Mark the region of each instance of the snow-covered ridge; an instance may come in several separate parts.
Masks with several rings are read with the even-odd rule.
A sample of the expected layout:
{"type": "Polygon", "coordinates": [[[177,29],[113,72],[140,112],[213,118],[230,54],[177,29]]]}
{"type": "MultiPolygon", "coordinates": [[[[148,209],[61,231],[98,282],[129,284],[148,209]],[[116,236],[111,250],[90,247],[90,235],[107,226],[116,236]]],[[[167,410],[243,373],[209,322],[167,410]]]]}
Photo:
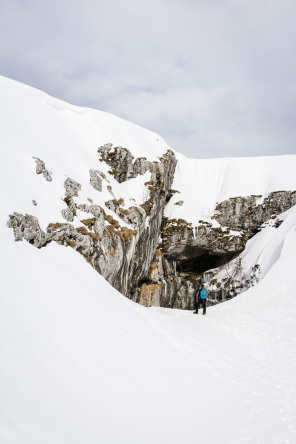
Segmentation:
{"type": "MultiPolygon", "coordinates": [[[[98,159],[97,148],[107,143],[128,148],[135,158],[144,157],[150,160],[157,160],[170,148],[159,135],[105,112],[74,106],[50,96],[38,90],[1,76],[0,81],[0,118],[1,126],[0,141],[2,149],[5,153],[5,167],[3,181],[11,192],[8,196],[6,192],[2,203],[8,211],[30,212],[40,218],[40,222],[45,224],[52,221],[61,207],[52,207],[51,220],[44,218],[41,210],[33,207],[31,203],[32,199],[39,200],[46,194],[48,207],[53,188],[61,185],[61,178],[70,177],[82,184],[82,195],[93,198],[93,190],[88,186],[89,178],[89,169],[98,169],[98,159]],[[43,160],[50,171],[59,178],[45,188],[45,184],[32,180],[35,165],[31,159],[35,156],[43,160]],[[15,175],[22,175],[22,188],[15,181],[15,175]]],[[[199,218],[210,216],[217,203],[231,197],[264,194],[272,191],[296,189],[296,155],[253,158],[189,159],[176,152],[178,162],[172,188],[181,192],[174,195],[167,207],[166,214],[169,218],[182,218],[196,225],[199,218]],[[175,205],[180,199],[184,202],[182,206],[175,205]]],[[[126,196],[124,184],[119,189],[116,181],[111,177],[111,184],[117,198],[126,196]]],[[[128,186],[127,194],[132,188],[135,196],[144,193],[143,184],[128,186]]],[[[102,203],[107,200],[108,194],[101,199],[102,203]]],[[[102,163],[101,168],[107,173],[102,163]]]]}
{"type": "Polygon", "coordinates": [[[35,89],[0,76],[0,120],[1,124],[0,141],[5,167],[2,172],[2,183],[9,192],[3,193],[2,205],[5,209],[6,215],[14,211],[31,214],[37,217],[44,230],[49,222],[57,222],[61,220],[62,201],[56,197],[62,197],[64,192],[63,182],[68,176],[82,185],[78,199],[80,204],[89,198],[99,205],[104,206],[104,202],[112,198],[105,181],[101,194],[94,190],[89,184],[89,169],[100,169],[107,177],[116,198],[134,199],[142,204],[145,191],[144,184],[150,177],[139,177],[128,184],[119,185],[109,173],[104,163],[99,162],[98,147],[110,142],[115,146],[126,146],[132,151],[135,157],[145,157],[150,160],[156,160],[169,149],[163,139],[159,136],[138,126],[104,112],[73,106],[35,89]],[[46,182],[34,173],[36,168],[34,157],[40,158],[52,174],[52,182],[46,182]],[[38,205],[34,207],[32,200],[36,201],[38,205]]]}

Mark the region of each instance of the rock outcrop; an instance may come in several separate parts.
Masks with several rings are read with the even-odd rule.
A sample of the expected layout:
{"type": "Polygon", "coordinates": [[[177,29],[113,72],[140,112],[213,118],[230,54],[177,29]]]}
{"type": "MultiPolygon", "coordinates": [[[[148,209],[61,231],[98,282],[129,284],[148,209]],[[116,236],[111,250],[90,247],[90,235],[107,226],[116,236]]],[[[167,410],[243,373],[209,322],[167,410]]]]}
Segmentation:
{"type": "Polygon", "coordinates": [[[261,224],[275,215],[277,215],[287,210],[296,204],[296,191],[277,191],[270,194],[262,200],[262,196],[235,197],[222,202],[216,206],[217,213],[214,218],[223,226],[228,226],[235,230],[250,230],[251,232],[255,232],[261,224]]]}
{"type": "Polygon", "coordinates": [[[263,223],[270,219],[274,221],[276,228],[282,222],[276,216],[292,207],[296,202],[296,191],[279,191],[268,194],[264,199],[260,196],[235,197],[217,204],[210,221],[199,221],[200,224],[196,227],[182,219],[173,219],[163,218],[161,240],[157,247],[161,254],[158,259],[153,261],[154,273],[148,273],[146,281],[138,288],[136,301],[145,305],[158,305],[166,307],[193,309],[195,302],[195,296],[201,282],[207,282],[212,288],[210,300],[214,303],[231,298],[258,280],[260,271],[256,263],[250,276],[244,276],[242,266],[239,261],[239,255],[244,249],[247,241],[259,231],[263,223]],[[224,270],[223,280],[217,280],[215,275],[221,275],[221,270],[224,270]],[[149,296],[149,288],[151,288],[151,296],[149,296]]]}
{"type": "Polygon", "coordinates": [[[34,160],[35,158],[36,166],[36,173],[38,174],[42,174],[45,179],[50,182],[52,181],[52,177],[51,172],[47,169],[46,169],[44,161],[43,161],[36,157],[33,157],[34,160]]]}
{"type": "MultiPolygon", "coordinates": [[[[140,205],[135,202],[131,205],[122,198],[116,199],[109,180],[101,170],[89,169],[90,184],[94,190],[101,194],[104,186],[112,198],[98,206],[89,197],[86,202],[77,201],[82,185],[68,176],[64,182],[65,195],[58,197],[63,199],[65,207],[61,212],[65,222],[52,221],[47,227],[46,232],[41,229],[37,218],[29,214],[24,215],[16,212],[9,216],[8,226],[14,230],[15,241],[26,240],[39,249],[54,241],[63,246],[68,246],[79,253],[108,281],[123,294],[137,302],[147,306],[158,306],[187,309],[194,309],[196,293],[202,281],[207,283],[211,289],[210,302],[216,303],[234,296],[260,279],[260,267],[255,264],[249,276],[245,276],[239,255],[244,249],[247,241],[259,231],[262,224],[269,220],[273,221],[275,228],[282,222],[278,216],[296,203],[296,191],[279,191],[271,193],[264,197],[257,195],[233,197],[217,204],[215,210],[205,221],[200,220],[197,227],[183,219],[170,219],[164,216],[165,205],[178,190],[171,190],[177,161],[173,152],[169,150],[156,161],[152,162],[143,157],[135,158],[127,148],[115,147],[111,144],[106,144],[98,149],[100,160],[108,166],[109,172],[119,184],[150,172],[150,178],[144,185],[146,198],[140,205]],[[77,226],[77,215],[80,210],[87,214],[77,226]]],[[[43,175],[47,181],[52,181],[51,174],[41,159],[35,158],[36,164],[36,172],[43,175]]],[[[179,200],[174,204],[182,207],[183,201],[179,200]]]]}
{"type": "MultiPolygon", "coordinates": [[[[80,205],[76,201],[82,185],[71,178],[67,178],[64,183],[65,193],[64,200],[66,207],[62,211],[62,215],[67,223],[53,222],[48,225],[46,232],[42,231],[36,217],[17,213],[10,215],[8,226],[14,229],[15,241],[25,239],[35,246],[40,248],[53,241],[64,246],[69,246],[79,253],[101,274],[116,288],[126,296],[133,298],[137,290],[139,281],[143,280],[147,274],[158,242],[162,221],[163,211],[173,179],[177,159],[172,151],[168,151],[156,162],[150,162],[143,158],[135,160],[128,149],[120,147],[112,148],[111,143],[97,149],[103,159],[111,168],[111,173],[119,183],[150,171],[150,179],[145,185],[147,192],[147,200],[139,205],[135,204],[125,209],[123,199],[115,199],[105,202],[105,206],[117,215],[117,220],[99,205],[94,205],[89,201],[80,205]],[[89,217],[81,220],[81,226],[77,227],[71,224],[76,216],[78,210],[89,213],[89,217]],[[119,174],[113,172],[120,166],[121,171],[119,174]]],[[[107,180],[105,174],[97,170],[90,170],[90,184],[98,191],[102,191],[102,180],[107,180]]],[[[36,158],[38,173],[45,172],[45,163],[36,158]]],[[[107,187],[113,197],[115,197],[109,184],[107,187]]]]}
{"type": "Polygon", "coordinates": [[[37,218],[31,215],[23,215],[19,213],[15,212],[9,216],[9,219],[7,223],[8,227],[13,228],[14,236],[16,241],[21,241],[24,239],[30,243],[38,248],[45,246],[50,240],[47,234],[42,231],[37,218]]]}

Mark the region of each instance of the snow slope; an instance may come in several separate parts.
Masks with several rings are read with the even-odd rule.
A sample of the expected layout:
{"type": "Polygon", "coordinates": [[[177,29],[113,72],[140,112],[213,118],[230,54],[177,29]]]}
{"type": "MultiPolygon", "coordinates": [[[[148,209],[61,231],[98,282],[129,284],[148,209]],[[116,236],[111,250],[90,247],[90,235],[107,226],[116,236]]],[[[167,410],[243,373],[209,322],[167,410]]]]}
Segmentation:
{"type": "MultiPolygon", "coordinates": [[[[89,168],[98,168],[96,146],[109,142],[149,152],[151,142],[152,158],[162,154],[165,143],[156,141],[158,136],[104,113],[73,107],[11,80],[0,78],[0,134],[3,164],[0,181],[2,190],[0,224],[1,248],[0,345],[0,442],[4,444],[98,444],[137,444],[249,443],[294,443],[296,439],[296,330],[295,326],[296,308],[296,215],[294,207],[288,211],[281,226],[266,233],[255,254],[261,255],[264,277],[260,283],[240,296],[225,303],[209,308],[207,316],[193,316],[191,312],[156,308],[146,309],[124,298],[106,282],[84,261],[70,249],[51,244],[39,250],[25,242],[14,242],[12,230],[5,225],[11,211],[27,212],[35,215],[45,224],[59,214],[56,197],[66,175],[83,183],[82,193],[87,197],[92,191],[87,185],[89,168]],[[48,182],[36,175],[32,156],[40,157],[53,172],[53,182],[48,182]],[[36,208],[30,201],[35,198],[39,202],[36,208]]],[[[294,155],[264,161],[258,160],[266,178],[257,184],[262,187],[253,194],[271,192],[273,186],[290,187],[295,182],[289,166],[295,163],[294,155]],[[275,177],[273,171],[277,162],[285,172],[284,177],[275,177]]],[[[219,174],[229,177],[229,164],[237,160],[205,161],[216,166],[215,185],[209,191],[204,187],[207,174],[196,189],[205,190],[212,202],[236,191],[249,193],[253,186],[252,181],[247,185],[226,181],[223,186],[219,174]]],[[[192,193],[191,187],[186,194],[187,175],[182,173],[185,182],[182,191],[189,200],[192,193]]],[[[200,200],[195,209],[200,212],[206,206],[206,202],[200,200]]],[[[114,189],[129,196],[130,191],[119,188],[112,182],[114,189]]],[[[193,170],[198,172],[199,161],[190,160],[193,170]]],[[[257,164],[254,158],[249,165],[257,164]]]]}
{"type": "MultiPolygon", "coordinates": [[[[285,212],[280,214],[276,219],[272,219],[266,222],[262,225],[260,230],[257,234],[247,241],[245,248],[241,254],[226,265],[217,270],[215,274],[215,280],[221,282],[224,278],[228,279],[230,275],[246,288],[240,291],[245,291],[247,288],[263,278],[269,272],[271,268],[279,259],[283,244],[291,229],[295,226],[296,218],[296,207],[295,205],[285,212]],[[284,222],[277,229],[274,223],[278,221],[284,222]],[[251,281],[248,285],[244,282],[245,278],[251,281]],[[238,268],[238,261],[240,265],[238,268]],[[254,264],[256,268],[254,271],[254,264]]],[[[211,292],[217,290],[216,283],[211,284],[208,280],[208,288],[211,292]]]]}
{"type": "Polygon", "coordinates": [[[209,309],[207,317],[194,316],[189,312],[165,309],[146,309],[122,297],[91,268],[70,250],[53,245],[40,251],[26,243],[14,243],[10,231],[6,233],[5,250],[7,255],[2,263],[3,282],[1,300],[1,398],[0,443],[48,443],[164,443],[234,443],[239,442],[274,443],[295,442],[296,358],[295,318],[296,310],[295,288],[296,234],[294,225],[286,238],[278,260],[263,281],[256,287],[237,298],[209,309]]]}
{"type": "Polygon", "coordinates": [[[0,339],[1,372],[0,425],[0,443],[49,443],[160,443],[223,443],[252,442],[261,443],[294,443],[296,438],[295,421],[296,380],[295,331],[296,299],[295,294],[296,233],[294,225],[287,234],[277,260],[265,278],[253,289],[228,302],[208,309],[207,317],[194,316],[189,312],[165,309],[146,309],[122,297],[91,268],[70,250],[54,245],[38,250],[27,243],[15,243],[8,228],[2,243],[2,277],[0,339]]]}
{"type": "MultiPolygon", "coordinates": [[[[113,198],[107,189],[108,183],[104,181],[103,192],[99,193],[89,184],[89,169],[98,169],[105,173],[117,199],[123,197],[128,205],[130,197],[142,204],[145,190],[144,183],[150,178],[146,176],[139,176],[128,183],[119,185],[109,173],[104,163],[99,161],[98,147],[107,143],[112,143],[116,146],[128,147],[135,157],[144,157],[155,160],[169,149],[167,144],[160,136],[117,117],[100,111],[72,106],[35,89],[0,76],[0,122],[1,126],[0,141],[5,168],[1,171],[1,180],[5,190],[1,202],[4,212],[4,218],[15,211],[31,214],[38,218],[41,228],[45,230],[50,222],[64,222],[60,212],[66,206],[62,199],[65,195],[64,182],[67,176],[83,185],[76,203],[85,203],[88,197],[104,208],[104,202],[113,198]],[[34,156],[44,161],[47,169],[52,172],[52,182],[46,182],[42,176],[35,175],[36,166],[34,156]],[[38,202],[36,208],[32,203],[33,199],[38,202]]],[[[82,219],[86,216],[78,212],[76,220],[82,219]]]]}
{"type": "Polygon", "coordinates": [[[177,154],[178,163],[172,188],[181,192],[175,194],[166,207],[166,216],[172,219],[182,218],[196,226],[199,219],[206,220],[213,214],[216,204],[231,197],[255,195],[265,195],[273,191],[296,190],[296,155],[261,157],[209,159],[194,159],[186,158],[182,155],[177,154]],[[183,200],[183,206],[174,205],[179,200],[183,200]]]}

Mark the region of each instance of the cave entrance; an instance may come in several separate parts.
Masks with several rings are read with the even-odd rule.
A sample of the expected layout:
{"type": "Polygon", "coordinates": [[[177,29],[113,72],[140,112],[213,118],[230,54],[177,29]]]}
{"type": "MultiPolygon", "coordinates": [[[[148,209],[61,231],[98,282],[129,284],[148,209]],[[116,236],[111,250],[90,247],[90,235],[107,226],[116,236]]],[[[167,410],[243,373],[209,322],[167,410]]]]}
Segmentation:
{"type": "Polygon", "coordinates": [[[176,271],[186,273],[193,273],[199,275],[207,271],[221,266],[227,263],[235,257],[237,256],[238,252],[227,252],[219,254],[215,254],[207,250],[201,248],[193,247],[188,247],[180,253],[169,258],[176,263],[176,271]]]}

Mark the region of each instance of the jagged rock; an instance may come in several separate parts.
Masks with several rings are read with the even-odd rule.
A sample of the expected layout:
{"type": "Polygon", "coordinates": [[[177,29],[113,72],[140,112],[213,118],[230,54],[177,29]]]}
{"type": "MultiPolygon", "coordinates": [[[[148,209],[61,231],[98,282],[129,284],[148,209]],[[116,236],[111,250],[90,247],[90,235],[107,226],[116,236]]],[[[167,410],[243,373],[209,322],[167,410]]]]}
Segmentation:
{"type": "Polygon", "coordinates": [[[115,196],[112,190],[112,188],[109,184],[107,187],[107,188],[109,192],[112,196],[114,199],[115,197],[115,196]]]}
{"type": "Polygon", "coordinates": [[[36,206],[37,206],[37,204],[36,200],[32,200],[33,205],[36,206]]]}
{"type": "MultiPolygon", "coordinates": [[[[117,289],[127,296],[135,299],[139,280],[143,279],[148,273],[159,237],[163,211],[173,179],[176,162],[173,152],[169,151],[157,162],[148,162],[144,159],[136,159],[126,175],[121,175],[125,180],[149,170],[151,174],[151,179],[147,185],[147,201],[141,206],[135,205],[125,209],[123,199],[107,201],[106,206],[118,215],[119,221],[110,216],[98,205],[81,204],[76,205],[74,197],[78,195],[81,185],[73,179],[67,178],[64,183],[66,196],[64,200],[67,206],[61,213],[67,222],[73,222],[77,209],[91,213],[93,217],[81,220],[81,226],[76,228],[70,223],[50,223],[46,233],[41,232],[37,219],[32,216],[15,215],[11,217],[10,226],[14,228],[16,239],[25,238],[35,245],[40,246],[47,242],[54,241],[65,246],[69,246],[78,252],[117,289]],[[132,228],[121,226],[119,220],[123,220],[132,228]]],[[[127,149],[117,150],[117,155],[127,159],[133,158],[127,149]]],[[[111,146],[105,146],[104,151],[110,152],[111,146]]],[[[150,300],[156,303],[155,297],[150,300]]]]}
{"type": "MultiPolygon", "coordinates": [[[[105,145],[97,149],[101,157],[101,160],[108,164],[112,168],[109,170],[109,174],[112,174],[116,180],[120,183],[137,176],[145,174],[148,171],[152,171],[154,162],[150,162],[145,158],[140,158],[134,159],[134,157],[127,148],[120,147],[122,146],[111,148],[113,147],[105,145]]],[[[155,164],[159,164],[156,161],[155,164]]]]}
{"type": "Polygon", "coordinates": [[[78,194],[81,189],[81,184],[80,184],[72,179],[71,178],[67,178],[64,183],[65,191],[66,195],[71,197],[78,196],[78,194]]]}
{"type": "Polygon", "coordinates": [[[296,191],[279,191],[271,193],[265,197],[262,203],[260,203],[262,196],[257,196],[237,197],[229,199],[220,203],[216,207],[217,214],[216,212],[215,218],[221,225],[240,230],[242,229],[257,230],[259,226],[273,215],[277,215],[287,210],[296,203],[296,191]]]}
{"type": "Polygon", "coordinates": [[[108,201],[105,202],[106,207],[117,214],[120,207],[121,206],[123,205],[124,207],[124,199],[120,198],[122,199],[115,199],[108,201]]]}
{"type": "MultiPolygon", "coordinates": [[[[64,200],[68,208],[61,211],[63,218],[69,222],[71,222],[73,221],[75,216],[76,216],[76,205],[73,198],[68,195],[64,198],[64,200]]],[[[86,209],[90,206],[86,205],[86,209]]],[[[68,192],[70,187],[68,187],[68,192]]]]}
{"type": "Polygon", "coordinates": [[[89,208],[91,213],[96,217],[100,217],[103,212],[104,214],[104,211],[100,206],[96,205],[91,205],[89,208]]]}
{"type": "Polygon", "coordinates": [[[64,219],[69,222],[73,222],[74,218],[74,215],[72,211],[68,208],[67,209],[63,209],[61,212],[64,219]]]}
{"type": "Polygon", "coordinates": [[[37,218],[31,215],[23,215],[14,211],[13,215],[9,215],[9,220],[7,223],[8,227],[13,228],[14,235],[16,241],[20,241],[24,239],[38,248],[40,248],[48,243],[50,240],[46,233],[43,232],[40,227],[37,218]]]}
{"type": "Polygon", "coordinates": [[[181,200],[179,201],[177,201],[174,205],[182,206],[184,202],[181,200]]]}
{"type": "Polygon", "coordinates": [[[97,170],[90,169],[89,171],[90,175],[90,184],[94,189],[98,191],[102,191],[102,177],[106,179],[106,177],[104,174],[97,170]]]}
{"type": "Polygon", "coordinates": [[[81,211],[88,213],[90,212],[90,205],[86,204],[79,204],[75,207],[81,211]]]}
{"type": "Polygon", "coordinates": [[[48,181],[52,181],[52,177],[50,171],[46,169],[45,164],[43,161],[36,157],[33,157],[34,160],[35,158],[36,166],[36,173],[39,174],[43,174],[44,178],[48,181]]]}

